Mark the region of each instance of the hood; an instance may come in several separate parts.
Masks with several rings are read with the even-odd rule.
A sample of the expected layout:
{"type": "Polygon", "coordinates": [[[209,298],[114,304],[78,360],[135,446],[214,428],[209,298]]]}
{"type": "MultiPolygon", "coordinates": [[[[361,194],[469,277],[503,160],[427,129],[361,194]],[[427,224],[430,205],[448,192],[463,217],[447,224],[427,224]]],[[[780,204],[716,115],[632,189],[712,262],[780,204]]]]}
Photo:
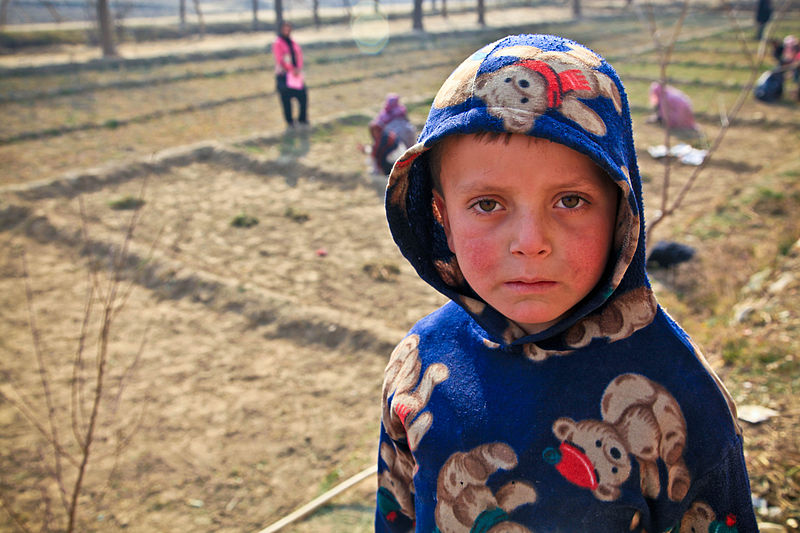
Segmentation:
{"type": "Polygon", "coordinates": [[[644,226],[640,179],[634,148],[629,106],[623,87],[614,69],[598,54],[575,42],[552,35],[517,35],[503,38],[478,50],[457,67],[445,81],[434,100],[419,140],[397,160],[390,175],[386,195],[387,218],[395,243],[425,281],[466,310],[486,333],[486,342],[532,350],[557,351],[573,348],[599,337],[612,341],[626,336],[652,321],[656,307],[645,271],[644,226]],[[447,135],[475,133],[481,131],[519,133],[554,141],[589,156],[621,189],[613,246],[606,271],[594,290],[548,330],[530,335],[486,303],[466,284],[453,254],[448,247],[445,232],[434,213],[430,171],[426,151],[447,135]],[[609,329],[609,321],[617,324],[609,329]]]}

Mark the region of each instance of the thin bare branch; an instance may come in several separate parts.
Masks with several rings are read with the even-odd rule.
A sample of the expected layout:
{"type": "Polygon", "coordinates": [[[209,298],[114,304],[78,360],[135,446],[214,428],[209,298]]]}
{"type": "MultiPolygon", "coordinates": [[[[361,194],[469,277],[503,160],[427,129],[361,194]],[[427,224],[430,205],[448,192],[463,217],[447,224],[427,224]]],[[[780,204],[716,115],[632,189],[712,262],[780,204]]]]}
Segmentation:
{"type": "MultiPolygon", "coordinates": [[[[735,121],[742,107],[751,95],[763,64],[766,52],[765,44],[769,31],[765,32],[765,36],[761,41],[756,60],[753,60],[744,32],[730,11],[730,7],[726,2],[725,7],[737,30],[737,38],[751,66],[749,78],[743,86],[731,108],[726,110],[724,105],[720,104],[720,119],[721,127],[709,146],[706,154],[700,165],[696,166],[671,203],[667,192],[669,185],[669,161],[666,162],[665,179],[662,191],[662,208],[648,225],[649,234],[668,216],[676,212],[681,206],[690,191],[703,171],[708,165],[724,139],[726,134],[735,121]]],[[[780,8],[785,9],[786,1],[780,8]]]]}
{"type": "Polygon", "coordinates": [[[54,447],[57,452],[74,466],[78,466],[77,460],[58,442],[52,441],[52,437],[46,427],[40,423],[37,416],[30,409],[30,407],[23,402],[19,401],[0,391],[0,399],[9,403],[22,414],[50,445],[54,447]]]}
{"type": "MultiPolygon", "coordinates": [[[[674,212],[679,206],[694,184],[699,175],[711,159],[721,144],[727,132],[731,126],[745,102],[750,96],[757,80],[764,57],[761,55],[758,60],[755,67],[751,68],[749,77],[739,93],[736,100],[729,110],[724,113],[724,119],[717,135],[709,147],[708,152],[701,165],[695,168],[690,177],[679,192],[669,211],[674,212]]],[[[738,40],[743,43],[743,49],[748,52],[749,49],[746,43],[746,38],[741,28],[737,23],[738,33],[738,40]]],[[[727,3],[726,7],[730,14],[730,6],[727,3]]],[[[765,49],[761,49],[762,55],[765,49]]]]}
{"type": "Polygon", "coordinates": [[[727,123],[722,126],[708,149],[706,156],[701,164],[697,166],[676,196],[674,201],[668,210],[670,214],[677,210],[702,171],[706,167],[721,144],[727,132],[730,128],[739,112],[746,99],[751,93],[756,81],[758,75],[758,71],[753,71],[749,80],[744,86],[738,96],[737,100],[733,105],[727,115],[727,123]]]}
{"type": "MultiPolygon", "coordinates": [[[[54,517],[51,498],[50,497],[45,486],[40,482],[38,487],[41,495],[41,499],[44,509],[42,523],[42,531],[50,531],[50,524],[54,521],[54,517]]],[[[45,460],[40,450],[41,457],[40,462],[45,465],[45,460]]]]}
{"type": "Polygon", "coordinates": [[[92,311],[94,298],[94,286],[91,279],[91,273],[87,271],[87,287],[83,318],[78,339],[78,344],[73,361],[73,373],[71,387],[71,408],[70,406],[73,433],[76,440],[81,448],[85,445],[81,429],[85,415],[83,411],[83,355],[85,348],[92,311]]]}
{"type": "MultiPolygon", "coordinates": [[[[132,243],[135,229],[137,227],[140,215],[140,209],[134,209],[128,222],[122,244],[115,254],[112,263],[112,274],[110,282],[110,289],[106,299],[106,304],[108,313],[104,318],[112,322],[124,304],[115,309],[120,286],[125,268],[125,264],[129,256],[129,250],[132,243]]],[[[139,198],[143,198],[146,182],[144,181],[141,188],[139,198]]],[[[129,291],[124,289],[122,292],[123,296],[123,303],[126,299],[129,291]]]]}
{"type": "Polygon", "coordinates": [[[73,488],[69,509],[69,515],[67,531],[71,533],[75,531],[77,515],[78,501],[88,467],[91,452],[91,448],[95,435],[101,402],[103,395],[103,390],[108,352],[109,331],[111,326],[110,314],[113,307],[113,295],[115,291],[114,286],[109,293],[111,299],[106,301],[103,312],[102,327],[98,341],[97,370],[95,381],[95,387],[91,413],[87,425],[82,453],[82,459],[80,463],[73,488]]]}
{"type": "Polygon", "coordinates": [[[42,388],[44,394],[48,420],[50,437],[49,441],[52,445],[56,479],[59,483],[60,492],[62,497],[62,503],[67,504],[66,495],[62,484],[63,478],[63,473],[61,461],[61,454],[58,449],[61,443],[56,422],[57,415],[50,386],[50,379],[41,344],[41,335],[37,325],[33,293],[27,261],[27,257],[23,249],[21,255],[27,307],[29,320],[29,325],[42,388]]]}
{"type": "MultiPolygon", "coordinates": [[[[96,371],[92,407],[85,433],[82,449],[82,460],[79,466],[73,490],[69,513],[68,532],[74,531],[77,514],[78,499],[80,495],[91,453],[91,449],[99,419],[100,407],[103,399],[109,348],[110,331],[118,311],[117,298],[128,253],[139,218],[139,210],[135,210],[132,214],[123,239],[123,244],[116,254],[112,263],[112,271],[102,311],[101,327],[98,338],[96,361],[96,371]]],[[[140,357],[137,353],[136,360],[140,357]]]]}
{"type": "MultiPolygon", "coordinates": [[[[129,222],[123,247],[123,253],[120,257],[121,262],[118,266],[116,271],[119,272],[121,280],[122,269],[128,257],[128,246],[133,237],[134,230],[137,225],[141,215],[139,209],[136,209],[129,222]]],[[[119,303],[112,316],[113,319],[126,305],[135,284],[135,280],[133,277],[122,291],[122,293],[119,299],[119,303]]],[[[164,229],[162,226],[148,248],[145,261],[152,259],[155,248],[160,239],[164,229]]],[[[148,180],[144,178],[138,196],[139,200],[144,200],[147,186],[148,180]]]]}
{"type": "Polygon", "coordinates": [[[8,501],[3,493],[0,493],[0,505],[12,520],[17,527],[21,530],[26,533],[32,533],[31,529],[27,527],[22,518],[18,513],[14,511],[12,504],[8,501]]]}
{"type": "MultiPolygon", "coordinates": [[[[128,431],[124,431],[122,427],[117,428],[117,443],[113,453],[115,456],[122,452],[130,443],[134,435],[136,434],[143,424],[149,403],[149,398],[145,398],[141,408],[136,416],[135,420],[131,423],[126,424],[128,431]]],[[[108,457],[110,454],[107,454],[100,457],[108,457]]]]}
{"type": "Polygon", "coordinates": [[[132,361],[125,369],[122,374],[118,377],[116,387],[116,394],[108,410],[113,414],[117,414],[126,385],[140,362],[146,343],[150,326],[150,321],[148,321],[138,349],[132,361]]]}
{"type": "Polygon", "coordinates": [[[671,60],[671,57],[683,27],[683,25],[689,13],[689,0],[684,0],[678,19],[673,27],[673,31],[664,55],[664,59],[668,64],[671,60]]]}
{"type": "MultiPolygon", "coordinates": [[[[135,279],[131,279],[125,288],[120,298],[120,302],[115,313],[121,311],[126,305],[135,284],[136,284],[135,279]]],[[[164,230],[164,226],[162,225],[148,248],[143,264],[149,262],[152,258],[157,245],[160,240],[164,230]]],[[[143,265],[139,265],[138,269],[143,265]]]]}
{"type": "MultiPolygon", "coordinates": [[[[102,414],[109,405],[111,415],[117,415],[128,383],[141,362],[149,328],[147,324],[138,350],[122,369],[113,388],[110,355],[111,330],[117,317],[129,299],[134,283],[124,284],[134,232],[140,218],[138,210],[129,219],[121,245],[111,254],[110,271],[105,277],[101,271],[101,263],[90,248],[88,219],[83,199],[78,196],[84,251],[88,257],[87,270],[87,286],[77,344],[72,363],[70,387],[70,416],[73,435],[80,449],[78,457],[67,452],[60,437],[57,415],[61,412],[55,401],[55,386],[47,360],[37,319],[34,294],[27,258],[23,252],[21,261],[29,323],[42,395],[35,403],[27,399],[10,384],[12,397],[0,390],[0,401],[5,400],[22,414],[42,436],[45,441],[38,460],[48,485],[40,484],[41,531],[49,531],[56,521],[52,509],[53,500],[49,482],[55,482],[67,518],[66,528],[58,524],[57,529],[71,533],[77,530],[79,504],[90,466],[94,458],[94,443],[98,441],[102,414]],[[94,348],[94,377],[89,379],[86,368],[87,350],[92,343],[94,348]],[[48,410],[47,418],[37,413],[40,403],[48,410]],[[52,451],[52,459],[45,458],[42,450],[52,451]],[[99,323],[99,331],[93,332],[95,322],[99,323]],[[65,481],[68,477],[71,486],[68,491],[65,481]],[[96,310],[99,301],[100,311],[96,310]]],[[[120,455],[142,423],[146,409],[145,404],[139,412],[119,422],[114,448],[115,464],[109,474],[109,481],[116,470],[120,455]]],[[[11,503],[3,501],[3,505],[12,513],[11,503]]],[[[151,255],[157,241],[157,237],[150,249],[151,255]]],[[[28,531],[28,526],[21,524],[22,531],[28,531]]]]}
{"type": "MultiPolygon", "coordinates": [[[[85,204],[82,197],[78,195],[78,200],[81,228],[81,235],[84,246],[87,250],[90,243],[88,227],[88,217],[86,213],[85,204]]],[[[91,253],[88,253],[89,257],[89,265],[88,272],[92,279],[92,283],[95,293],[100,295],[100,299],[104,299],[98,273],[99,269],[97,265],[97,260],[93,257],[91,253]]]]}
{"type": "MultiPolygon", "coordinates": [[[[648,26],[653,43],[659,59],[659,78],[658,83],[664,92],[668,84],[667,69],[670,63],[672,55],[689,11],[689,0],[684,0],[679,16],[673,27],[671,35],[666,43],[662,42],[661,35],[655,15],[655,8],[652,4],[648,4],[647,16],[638,11],[640,17],[648,26]]],[[[671,178],[672,163],[671,158],[667,157],[663,160],[664,170],[661,193],[660,206],[656,218],[660,217],[667,208],[669,201],[669,194],[671,178]]],[[[661,122],[664,129],[664,145],[668,153],[671,145],[671,129],[668,118],[670,114],[669,109],[669,100],[665,98],[660,98],[656,112],[661,116],[661,122]]]]}
{"type": "Polygon", "coordinates": [[[107,477],[105,483],[106,490],[100,491],[96,504],[100,505],[106,494],[110,492],[111,482],[116,474],[119,464],[119,460],[123,452],[129,445],[133,437],[139,430],[142,426],[149,402],[149,395],[144,400],[138,416],[126,434],[120,426],[117,431],[117,439],[113,453],[114,461],[113,465],[110,469],[107,477]]]}

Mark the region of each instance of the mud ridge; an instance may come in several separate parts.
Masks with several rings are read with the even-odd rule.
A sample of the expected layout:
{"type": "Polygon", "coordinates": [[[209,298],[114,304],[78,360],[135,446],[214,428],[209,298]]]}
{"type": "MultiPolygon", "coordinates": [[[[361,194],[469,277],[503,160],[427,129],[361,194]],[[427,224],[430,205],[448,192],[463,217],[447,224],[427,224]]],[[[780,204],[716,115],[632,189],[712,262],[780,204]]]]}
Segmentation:
{"type": "Polygon", "coordinates": [[[22,199],[31,201],[48,198],[61,197],[71,198],[83,193],[99,190],[109,185],[120,183],[150,175],[163,173],[173,167],[188,165],[195,162],[208,160],[221,145],[213,141],[162,150],[143,159],[67,173],[56,179],[12,185],[0,188],[0,193],[11,193],[22,199]]]}
{"type": "MultiPolygon", "coordinates": [[[[228,97],[216,100],[208,100],[169,109],[160,109],[127,118],[121,118],[99,122],[90,122],[68,126],[26,131],[0,138],[0,145],[5,145],[46,138],[58,137],[84,131],[102,129],[112,129],[147,122],[165,117],[179,115],[254,100],[268,99],[277,93],[273,90],[266,90],[232,97],[228,97]]],[[[336,79],[310,86],[311,89],[320,89],[345,85],[363,83],[365,79],[384,78],[422,70],[439,68],[452,65],[452,61],[438,61],[401,69],[393,69],[382,72],[377,72],[367,77],[359,75],[342,79],[336,79]]]]}
{"type": "MultiPolygon", "coordinates": [[[[262,328],[265,338],[281,338],[304,344],[318,344],[330,349],[369,352],[379,354],[388,354],[405,332],[396,330],[377,320],[323,307],[307,306],[287,297],[251,284],[246,284],[188,266],[155,253],[133,250],[140,247],[133,245],[128,252],[123,263],[117,266],[121,280],[127,280],[151,291],[159,297],[167,299],[188,299],[218,312],[235,313],[242,316],[248,328],[262,328]]],[[[109,271],[113,270],[121,246],[106,241],[93,239],[85,240],[79,229],[67,230],[54,226],[46,216],[34,216],[23,221],[22,230],[27,236],[40,242],[77,250],[80,255],[100,262],[109,271]]]]}
{"type": "Polygon", "coordinates": [[[345,189],[351,189],[358,185],[364,183],[363,175],[359,173],[341,173],[325,171],[313,166],[306,165],[293,160],[278,160],[254,157],[245,152],[220,146],[218,146],[210,157],[202,162],[219,165],[226,168],[258,175],[270,176],[278,174],[290,181],[295,181],[302,177],[310,177],[314,181],[345,189]]]}
{"type": "MultiPolygon", "coordinates": [[[[57,178],[0,187],[0,193],[12,194],[21,199],[31,201],[48,198],[60,197],[71,198],[83,193],[100,190],[106,186],[165,172],[174,167],[186,166],[199,162],[215,163],[258,174],[280,173],[293,177],[313,175],[317,179],[326,183],[335,184],[363,182],[363,176],[356,174],[345,174],[325,171],[293,161],[282,162],[262,159],[241,151],[238,147],[275,145],[283,138],[283,133],[273,132],[260,132],[246,137],[229,139],[225,141],[207,141],[165,149],[143,158],[90,169],[69,172],[57,178]]],[[[356,122],[367,123],[371,117],[369,112],[345,112],[315,124],[314,129],[327,129],[356,122]]],[[[432,98],[425,96],[408,96],[405,105],[414,106],[428,103],[432,98]]]]}

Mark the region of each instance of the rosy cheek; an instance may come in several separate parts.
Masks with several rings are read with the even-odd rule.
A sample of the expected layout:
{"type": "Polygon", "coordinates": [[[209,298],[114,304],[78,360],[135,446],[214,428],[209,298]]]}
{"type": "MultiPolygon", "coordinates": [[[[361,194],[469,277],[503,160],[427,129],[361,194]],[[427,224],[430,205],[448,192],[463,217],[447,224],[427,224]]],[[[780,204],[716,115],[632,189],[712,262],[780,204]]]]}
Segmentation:
{"type": "Polygon", "coordinates": [[[488,270],[494,262],[491,243],[486,240],[474,237],[467,237],[457,244],[457,256],[462,270],[466,270],[466,276],[470,272],[483,272],[488,270]]]}
{"type": "Polygon", "coordinates": [[[608,241],[602,234],[594,234],[573,243],[570,262],[575,270],[581,272],[585,275],[592,274],[597,277],[601,275],[604,269],[608,259],[608,241]]]}

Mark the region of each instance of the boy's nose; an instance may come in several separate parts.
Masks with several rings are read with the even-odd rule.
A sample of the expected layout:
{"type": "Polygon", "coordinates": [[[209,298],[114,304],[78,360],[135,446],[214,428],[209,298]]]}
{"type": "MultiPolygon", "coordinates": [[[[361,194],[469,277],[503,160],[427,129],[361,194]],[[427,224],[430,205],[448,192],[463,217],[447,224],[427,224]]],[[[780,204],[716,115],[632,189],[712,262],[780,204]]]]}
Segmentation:
{"type": "Polygon", "coordinates": [[[511,239],[510,252],[515,255],[536,256],[548,256],[552,251],[552,244],[547,231],[545,223],[533,216],[526,216],[519,219],[511,239]]]}

